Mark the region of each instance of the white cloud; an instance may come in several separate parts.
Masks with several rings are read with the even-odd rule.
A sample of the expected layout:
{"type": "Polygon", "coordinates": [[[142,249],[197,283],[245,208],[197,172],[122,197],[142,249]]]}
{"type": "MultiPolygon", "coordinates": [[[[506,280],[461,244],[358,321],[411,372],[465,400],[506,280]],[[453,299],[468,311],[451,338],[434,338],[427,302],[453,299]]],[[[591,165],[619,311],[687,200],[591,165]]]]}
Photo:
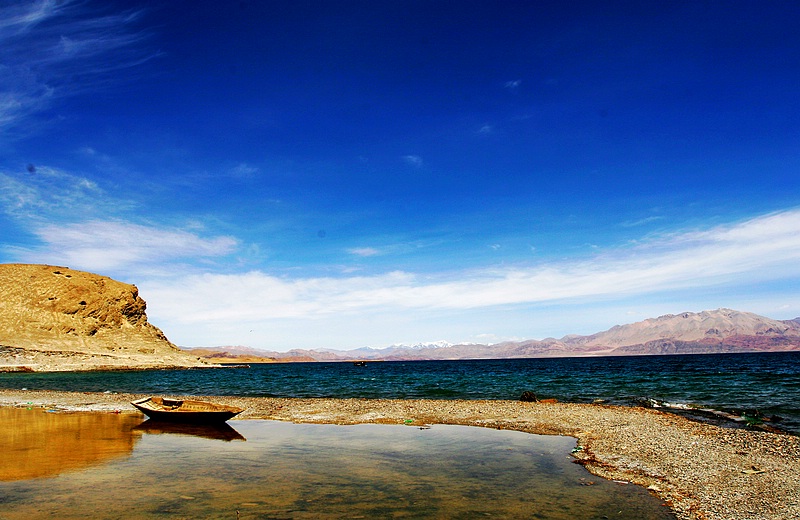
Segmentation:
{"type": "Polygon", "coordinates": [[[403,160],[408,164],[415,167],[421,167],[423,164],[423,158],[417,155],[405,155],[407,156],[403,156],[403,160]]]}
{"type": "Polygon", "coordinates": [[[62,1],[46,0],[0,7],[0,132],[6,132],[26,122],[29,117],[45,109],[55,100],[94,88],[104,81],[116,81],[120,76],[109,73],[134,66],[152,57],[141,52],[136,45],[144,38],[129,29],[138,16],[132,12],[110,15],[81,11],[84,5],[66,0],[62,1]]]}
{"type": "Polygon", "coordinates": [[[40,248],[18,253],[21,261],[61,264],[106,274],[111,271],[118,271],[186,259],[198,260],[204,257],[218,257],[232,253],[238,245],[237,241],[230,237],[202,238],[196,234],[178,229],[148,226],[119,221],[104,221],[95,220],[72,224],[52,224],[43,226],[33,231],[45,245],[40,248]]]}
{"type": "Polygon", "coordinates": [[[378,249],[370,247],[361,247],[359,248],[353,248],[348,250],[349,253],[353,255],[365,257],[376,256],[380,254],[380,252],[378,249]]]}
{"type": "Polygon", "coordinates": [[[33,221],[45,221],[56,215],[74,220],[81,216],[87,218],[109,211],[119,212],[130,208],[132,203],[110,197],[92,180],[57,169],[34,165],[34,173],[21,173],[16,175],[9,173],[0,173],[0,211],[15,218],[33,221]]]}
{"type": "Polygon", "coordinates": [[[234,167],[230,170],[230,174],[235,178],[248,178],[252,177],[259,172],[259,168],[249,165],[245,163],[240,163],[234,167]]]}
{"type": "Polygon", "coordinates": [[[202,237],[203,223],[195,220],[187,222],[182,229],[133,221],[135,202],[109,195],[96,183],[88,178],[45,166],[35,166],[25,173],[0,173],[0,211],[15,221],[30,235],[38,239],[38,244],[3,246],[4,253],[15,261],[34,263],[60,264],[113,276],[122,272],[126,278],[132,275],[157,273],[175,269],[176,262],[200,263],[235,252],[240,244],[237,240],[228,236],[202,237]]]}
{"type": "Polygon", "coordinates": [[[800,276],[800,211],[791,211],[757,218],[737,224],[670,236],[628,249],[617,250],[578,261],[541,264],[525,268],[478,270],[452,274],[446,279],[401,272],[365,277],[281,279],[258,271],[235,275],[201,275],[147,283],[150,299],[157,300],[163,316],[178,322],[205,323],[231,320],[244,322],[285,318],[301,318],[312,320],[321,316],[354,313],[434,309],[455,310],[479,309],[512,304],[550,303],[597,298],[624,298],[629,296],[742,282],[747,283],[800,276]]]}
{"type": "Polygon", "coordinates": [[[18,5],[7,6],[0,9],[0,39],[4,39],[13,35],[26,32],[32,27],[58,13],[59,9],[64,6],[67,2],[58,2],[54,0],[42,0],[44,1],[29,2],[18,5]]]}
{"type": "Polygon", "coordinates": [[[658,216],[652,216],[632,221],[626,221],[619,224],[623,227],[635,227],[644,225],[661,220],[664,217],[658,216]]]}

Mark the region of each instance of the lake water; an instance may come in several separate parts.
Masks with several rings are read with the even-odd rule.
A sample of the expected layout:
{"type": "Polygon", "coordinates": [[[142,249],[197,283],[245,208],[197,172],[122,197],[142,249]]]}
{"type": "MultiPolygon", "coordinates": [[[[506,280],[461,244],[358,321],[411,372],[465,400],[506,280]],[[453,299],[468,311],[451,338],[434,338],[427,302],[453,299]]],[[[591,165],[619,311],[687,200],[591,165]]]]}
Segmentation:
{"type": "Polygon", "coordinates": [[[232,421],[228,427],[189,429],[143,421],[140,415],[100,413],[50,413],[41,409],[0,409],[0,453],[0,519],[7,520],[102,518],[107,519],[158,518],[250,519],[361,518],[521,518],[569,520],[609,518],[633,520],[675,519],[672,513],[644,489],[596,478],[570,459],[575,439],[469,427],[435,425],[428,430],[407,426],[368,425],[348,426],[297,424],[258,420],[232,421]]]}
{"type": "Polygon", "coordinates": [[[635,405],[658,403],[691,404],[725,411],[759,413],[781,420],[776,425],[795,433],[800,433],[800,352],[776,353],[585,358],[395,362],[377,362],[361,367],[348,363],[292,363],[252,365],[249,369],[30,374],[0,374],[0,387],[15,388],[205,395],[355,398],[518,399],[523,391],[533,391],[541,398],[552,398],[568,402],[590,402],[601,400],[612,404],[635,405]]]}

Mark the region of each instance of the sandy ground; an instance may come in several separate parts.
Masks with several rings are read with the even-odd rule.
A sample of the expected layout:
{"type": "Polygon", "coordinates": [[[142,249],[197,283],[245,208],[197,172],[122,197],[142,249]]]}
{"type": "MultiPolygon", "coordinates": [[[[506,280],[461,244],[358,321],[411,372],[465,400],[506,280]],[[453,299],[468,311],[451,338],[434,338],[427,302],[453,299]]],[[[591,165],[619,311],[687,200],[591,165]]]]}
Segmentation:
{"type": "MultiPolygon", "coordinates": [[[[800,519],[800,437],[766,432],[729,429],[693,421],[657,410],[600,405],[556,403],[527,403],[515,401],[312,399],[213,397],[205,399],[246,408],[235,420],[264,419],[310,423],[348,424],[375,423],[421,426],[428,424],[455,424],[515,430],[538,434],[566,435],[577,438],[576,460],[593,473],[606,478],[634,483],[645,487],[665,501],[680,519],[800,519]]],[[[0,390],[0,406],[41,406],[69,411],[135,412],[129,401],[143,396],[133,394],[75,393],[48,391],[0,390]]]]}

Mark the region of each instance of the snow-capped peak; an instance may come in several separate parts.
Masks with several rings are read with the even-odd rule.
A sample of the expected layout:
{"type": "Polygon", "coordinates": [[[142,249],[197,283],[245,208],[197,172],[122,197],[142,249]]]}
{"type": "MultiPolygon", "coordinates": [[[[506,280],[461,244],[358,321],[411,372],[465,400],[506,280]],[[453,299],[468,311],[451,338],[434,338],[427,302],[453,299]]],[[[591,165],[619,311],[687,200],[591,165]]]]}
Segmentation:
{"type": "Polygon", "coordinates": [[[401,348],[405,349],[416,350],[436,348],[442,348],[449,347],[453,345],[449,342],[444,340],[432,342],[422,342],[414,344],[393,344],[388,348],[401,348]]]}

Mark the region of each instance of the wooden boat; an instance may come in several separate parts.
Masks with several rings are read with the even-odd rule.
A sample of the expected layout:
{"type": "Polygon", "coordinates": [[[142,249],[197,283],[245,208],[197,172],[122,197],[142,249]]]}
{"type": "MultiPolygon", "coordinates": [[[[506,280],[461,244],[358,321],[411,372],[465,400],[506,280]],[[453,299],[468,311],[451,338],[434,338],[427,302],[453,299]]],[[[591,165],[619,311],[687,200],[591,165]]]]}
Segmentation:
{"type": "Polygon", "coordinates": [[[163,421],[193,423],[218,423],[225,422],[243,411],[241,408],[202,401],[169,399],[156,396],[133,401],[131,404],[153,420],[163,421]]]}

